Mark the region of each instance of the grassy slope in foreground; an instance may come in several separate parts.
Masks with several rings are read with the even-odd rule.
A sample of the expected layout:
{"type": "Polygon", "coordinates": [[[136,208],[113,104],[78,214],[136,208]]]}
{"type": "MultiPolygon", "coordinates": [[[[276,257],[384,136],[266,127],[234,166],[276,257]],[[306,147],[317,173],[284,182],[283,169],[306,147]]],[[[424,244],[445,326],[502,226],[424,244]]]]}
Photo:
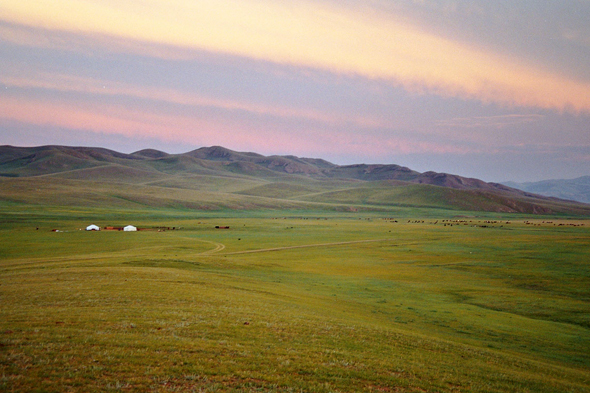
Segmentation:
{"type": "Polygon", "coordinates": [[[587,258],[590,223],[581,221],[511,222],[412,220],[354,219],[332,216],[291,219],[251,218],[171,218],[179,212],[152,212],[153,218],[122,211],[90,211],[85,218],[75,218],[79,211],[56,211],[49,217],[30,211],[10,215],[12,224],[1,229],[0,262],[0,388],[5,391],[107,391],[284,391],[343,392],[354,391],[587,392],[590,361],[589,301],[590,273],[587,258]],[[101,218],[113,225],[132,223],[142,226],[181,226],[178,231],[108,232],[91,233],[75,230],[87,224],[87,217],[101,218]],[[215,230],[214,225],[230,225],[230,230],[215,230]],[[48,230],[54,225],[67,232],[53,233],[48,230]],[[38,231],[32,224],[42,222],[38,231]]]}

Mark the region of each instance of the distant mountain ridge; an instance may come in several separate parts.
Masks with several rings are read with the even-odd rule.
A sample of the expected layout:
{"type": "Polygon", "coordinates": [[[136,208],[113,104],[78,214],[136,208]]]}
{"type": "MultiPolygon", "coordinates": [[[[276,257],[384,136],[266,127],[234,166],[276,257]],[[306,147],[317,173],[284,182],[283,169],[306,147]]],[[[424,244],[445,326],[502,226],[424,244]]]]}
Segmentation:
{"type": "Polygon", "coordinates": [[[522,183],[512,182],[502,182],[507,186],[528,192],[551,197],[556,197],[562,199],[571,200],[586,203],[590,203],[590,176],[584,176],[573,179],[562,179],[548,180],[536,182],[526,182],[522,183]]]}
{"type": "MultiPolygon", "coordinates": [[[[204,147],[181,154],[171,154],[153,149],[146,149],[128,154],[102,148],[55,146],[25,147],[0,146],[0,179],[36,179],[84,182],[75,184],[86,186],[92,181],[103,186],[110,184],[140,184],[157,197],[146,204],[171,204],[162,190],[183,192],[175,203],[182,205],[191,200],[191,207],[206,196],[216,200],[208,193],[216,193],[218,201],[232,200],[226,206],[255,206],[275,203],[293,205],[314,204],[368,206],[382,206],[411,205],[476,210],[535,213],[572,212],[579,214],[590,214],[590,206],[572,203],[549,197],[534,194],[504,185],[456,175],[429,171],[422,173],[394,164],[371,164],[337,165],[322,159],[280,155],[266,156],[251,152],[238,152],[220,146],[204,147]],[[190,195],[181,190],[193,190],[190,195]]],[[[131,201],[147,199],[139,196],[123,196],[119,198],[131,201]]],[[[82,200],[73,187],[69,196],[76,200],[82,200]]],[[[209,201],[202,206],[221,206],[209,201]]]]}

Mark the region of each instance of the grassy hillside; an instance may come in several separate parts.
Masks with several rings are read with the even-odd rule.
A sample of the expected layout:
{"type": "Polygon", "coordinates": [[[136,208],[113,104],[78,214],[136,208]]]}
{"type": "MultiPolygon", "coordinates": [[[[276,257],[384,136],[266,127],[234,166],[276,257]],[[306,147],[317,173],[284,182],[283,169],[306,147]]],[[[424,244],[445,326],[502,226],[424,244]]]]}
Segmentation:
{"type": "Polygon", "coordinates": [[[504,186],[442,173],[431,172],[419,173],[397,165],[356,165],[340,166],[318,159],[299,158],[292,156],[264,156],[254,153],[239,153],[217,146],[174,155],[154,150],[144,150],[131,154],[123,154],[104,149],[56,146],[32,148],[18,148],[3,146],[0,151],[0,200],[31,204],[63,206],[85,206],[92,204],[101,207],[112,206],[196,209],[279,209],[287,208],[363,211],[369,210],[394,211],[402,207],[536,214],[590,215],[590,205],[555,199],[527,193],[504,186]]]}
{"type": "Polygon", "coordinates": [[[522,218],[503,219],[490,213],[484,218],[451,218],[448,210],[421,211],[448,215],[436,219],[416,216],[412,218],[388,217],[383,213],[276,210],[247,214],[230,211],[204,212],[175,209],[132,210],[24,205],[1,203],[0,266],[0,391],[122,391],[287,392],[589,392],[590,367],[590,266],[586,257],[590,238],[590,221],[522,218]],[[103,226],[133,224],[150,230],[128,233],[113,231],[89,232],[77,230],[91,223],[103,226]],[[157,227],[180,228],[158,232],[157,227]]]}

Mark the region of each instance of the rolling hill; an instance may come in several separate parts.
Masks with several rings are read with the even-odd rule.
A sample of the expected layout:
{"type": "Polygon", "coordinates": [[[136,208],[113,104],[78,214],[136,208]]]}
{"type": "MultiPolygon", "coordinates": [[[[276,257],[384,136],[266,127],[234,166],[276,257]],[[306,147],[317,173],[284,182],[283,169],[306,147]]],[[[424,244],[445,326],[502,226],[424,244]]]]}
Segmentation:
{"type": "Polygon", "coordinates": [[[398,207],[438,208],[453,210],[540,214],[563,214],[590,215],[590,205],[534,194],[504,185],[444,173],[428,172],[420,173],[399,165],[337,165],[321,159],[302,158],[293,156],[267,156],[250,152],[237,152],[219,146],[205,147],[182,154],[171,154],[149,148],[128,154],[101,148],[54,146],[28,147],[0,146],[0,202],[13,203],[84,206],[153,207],[201,209],[321,209],[355,211],[359,209],[386,210],[398,207]]]}

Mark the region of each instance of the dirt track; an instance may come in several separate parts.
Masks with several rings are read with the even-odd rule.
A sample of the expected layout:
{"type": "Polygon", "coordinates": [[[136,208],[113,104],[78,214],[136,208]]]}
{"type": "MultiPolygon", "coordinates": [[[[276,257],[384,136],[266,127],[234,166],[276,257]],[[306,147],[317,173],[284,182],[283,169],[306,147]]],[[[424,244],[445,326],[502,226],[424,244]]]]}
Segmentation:
{"type": "MultiPolygon", "coordinates": [[[[363,243],[378,242],[385,241],[389,241],[392,239],[375,239],[371,240],[365,240],[353,241],[341,242],[329,243],[313,244],[293,246],[282,247],[262,249],[241,251],[234,252],[224,253],[224,255],[232,255],[252,253],[279,251],[293,249],[302,248],[321,247],[325,247],[342,245],[363,243]]],[[[217,252],[212,250],[208,253],[217,252]]]]}
{"type": "Polygon", "coordinates": [[[199,239],[199,241],[209,243],[215,245],[215,248],[212,249],[201,253],[199,254],[204,255],[215,253],[216,253],[225,249],[225,245],[221,243],[199,239]]]}

